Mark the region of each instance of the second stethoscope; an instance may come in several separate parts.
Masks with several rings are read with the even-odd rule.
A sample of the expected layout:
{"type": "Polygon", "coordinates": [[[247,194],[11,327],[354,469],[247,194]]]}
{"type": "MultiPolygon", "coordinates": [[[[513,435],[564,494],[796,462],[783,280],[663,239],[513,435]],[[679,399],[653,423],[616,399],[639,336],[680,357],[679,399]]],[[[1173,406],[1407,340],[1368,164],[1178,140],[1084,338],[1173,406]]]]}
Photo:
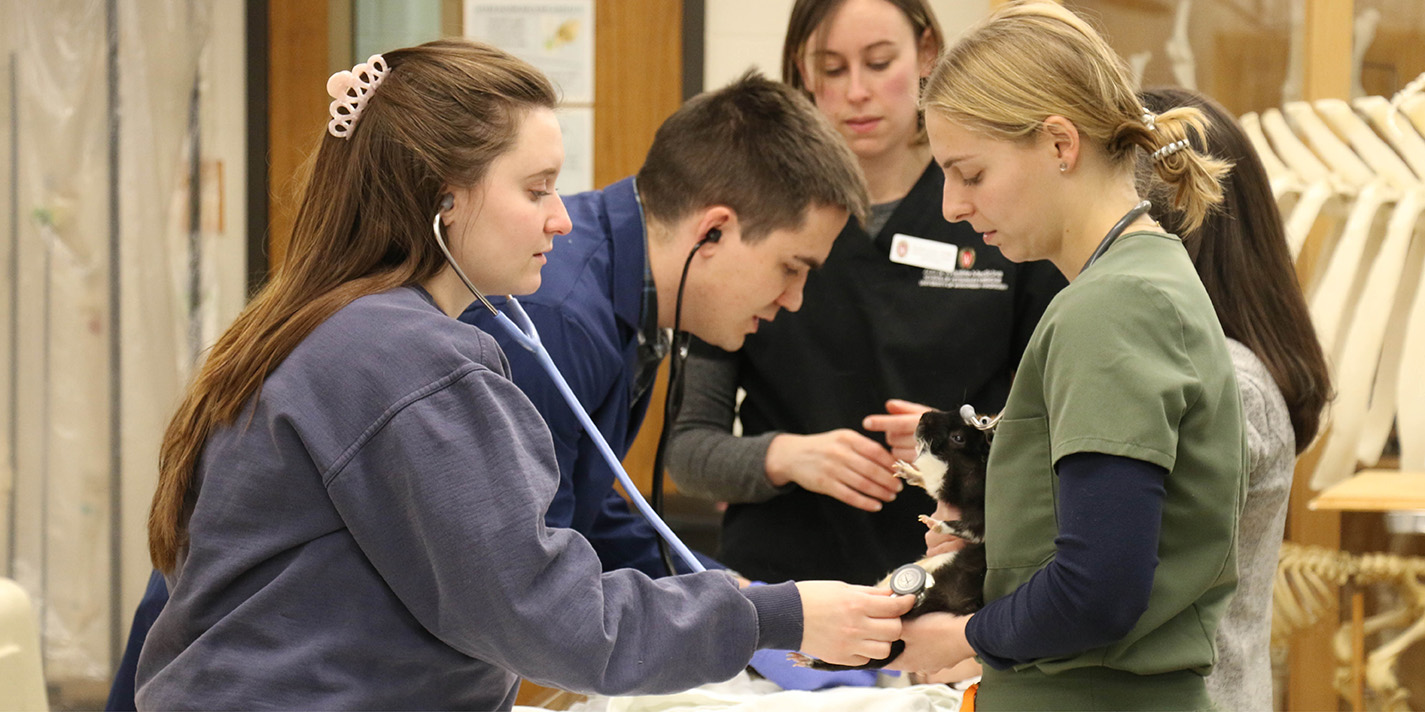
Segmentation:
{"type": "MultiPolygon", "coordinates": [[[[705,571],[704,567],[643,498],[620,462],[554,363],[541,341],[537,330],[514,296],[506,296],[505,305],[509,315],[497,309],[468,278],[455,260],[442,235],[440,213],[433,219],[433,230],[438,244],[448,263],[468,289],[492,314],[496,322],[514,341],[533,354],[541,366],[554,382],[560,393],[594,443],[635,506],[690,569],[695,572],[705,571]]],[[[447,197],[442,201],[441,210],[448,209],[454,198],[447,197]]]]}
{"type": "Polygon", "coordinates": [[[1086,270],[1105,253],[1137,218],[1147,213],[1152,207],[1151,202],[1143,199],[1127,212],[1107,233],[1080,271],[1080,273],[1086,270]]]}

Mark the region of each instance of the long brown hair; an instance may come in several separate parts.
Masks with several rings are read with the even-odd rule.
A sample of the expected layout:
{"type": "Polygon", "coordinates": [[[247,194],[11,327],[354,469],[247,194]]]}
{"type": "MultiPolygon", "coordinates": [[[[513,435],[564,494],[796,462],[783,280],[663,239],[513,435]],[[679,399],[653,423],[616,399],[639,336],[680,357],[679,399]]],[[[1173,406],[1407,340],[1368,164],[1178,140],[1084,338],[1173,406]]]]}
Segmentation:
{"type": "MultiPolygon", "coordinates": [[[[1209,213],[1199,228],[1188,230],[1181,212],[1155,205],[1151,213],[1165,229],[1182,237],[1228,337],[1245,344],[1263,363],[1284,397],[1290,415],[1298,453],[1304,451],[1318,433],[1321,412],[1332,395],[1329,372],[1289,255],[1283,223],[1261,160],[1231,114],[1213,99],[1184,89],[1164,88],[1142,92],[1142,104],[1154,112],[1193,106],[1207,117],[1205,136],[1195,134],[1190,140],[1198,149],[1235,164],[1223,183],[1224,199],[1221,210],[1209,213]]],[[[1163,190],[1154,184],[1139,191],[1151,197],[1163,190]]],[[[1145,183],[1146,173],[1140,170],[1139,184],[1145,183]]]]}
{"type": "Polygon", "coordinates": [[[446,264],[429,231],[443,186],[474,186],[483,178],[491,162],[514,144],[522,118],[530,107],[553,107],[558,99],[548,80],[530,65],[494,47],[457,39],[446,39],[382,54],[389,69],[346,140],[323,134],[300,205],[285,262],[216,343],[191,384],[165,432],[159,459],[159,480],[148,521],[150,554],[157,569],[170,573],[186,537],[185,508],[203,444],[217,428],[233,423],[250,399],[258,397],[265,379],[316,326],[356,298],[423,281],[437,274],[446,264]]]}
{"type": "MultiPolygon", "coordinates": [[[[1158,115],[1153,126],[1145,122],[1127,66],[1092,27],[1070,11],[1052,1],[1009,3],[959,37],[937,62],[927,82],[921,102],[926,110],[935,110],[950,121],[995,139],[1009,141],[1032,140],[1042,128],[1044,119],[1057,114],[1070,120],[1085,138],[1102,147],[1113,164],[1131,172],[1137,147],[1151,153],[1188,137],[1190,127],[1202,128],[1203,118],[1195,108],[1176,108],[1158,115]]],[[[1187,228],[1195,227],[1222,196],[1219,181],[1230,165],[1189,148],[1153,161],[1152,168],[1165,183],[1176,188],[1170,201],[1183,213],[1187,228]]]]}

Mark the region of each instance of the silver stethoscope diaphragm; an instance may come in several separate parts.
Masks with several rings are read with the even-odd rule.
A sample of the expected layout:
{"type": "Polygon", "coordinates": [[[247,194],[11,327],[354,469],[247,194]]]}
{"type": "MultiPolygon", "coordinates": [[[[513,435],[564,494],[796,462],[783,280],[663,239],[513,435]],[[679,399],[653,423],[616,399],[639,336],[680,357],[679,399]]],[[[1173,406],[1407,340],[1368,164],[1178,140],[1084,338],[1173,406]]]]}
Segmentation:
{"type": "Polygon", "coordinates": [[[933,584],[933,579],[927,571],[916,563],[903,565],[895,570],[890,577],[890,587],[893,593],[900,595],[915,595],[918,604],[926,591],[933,584]]]}

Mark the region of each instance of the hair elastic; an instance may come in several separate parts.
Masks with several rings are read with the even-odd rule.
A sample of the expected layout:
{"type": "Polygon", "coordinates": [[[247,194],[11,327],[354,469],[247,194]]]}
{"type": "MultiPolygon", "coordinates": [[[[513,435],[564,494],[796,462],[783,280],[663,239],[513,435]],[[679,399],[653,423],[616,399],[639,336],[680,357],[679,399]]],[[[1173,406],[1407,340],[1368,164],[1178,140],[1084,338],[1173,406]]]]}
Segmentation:
{"type": "Polygon", "coordinates": [[[1156,131],[1156,115],[1146,107],[1140,105],[1140,109],[1142,113],[1141,120],[1146,126],[1149,131],[1156,131]]]}
{"type": "Polygon", "coordinates": [[[1185,138],[1169,143],[1154,151],[1151,155],[1151,160],[1157,161],[1172,155],[1188,147],[1189,143],[1185,138]]]}
{"type": "Polygon", "coordinates": [[[388,68],[381,54],[374,54],[363,63],[358,64],[351,70],[343,70],[329,77],[326,87],[329,95],[335,100],[329,105],[329,112],[332,118],[328,125],[328,132],[337,138],[348,139],[371,94],[381,82],[388,68]]]}

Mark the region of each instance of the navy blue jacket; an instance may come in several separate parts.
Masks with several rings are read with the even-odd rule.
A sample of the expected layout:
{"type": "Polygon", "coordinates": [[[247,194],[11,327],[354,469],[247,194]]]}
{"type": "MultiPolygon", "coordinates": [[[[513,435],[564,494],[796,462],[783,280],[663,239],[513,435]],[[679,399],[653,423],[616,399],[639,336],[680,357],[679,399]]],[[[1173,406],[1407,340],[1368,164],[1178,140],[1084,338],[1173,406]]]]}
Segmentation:
{"type": "MultiPolygon", "coordinates": [[[[634,441],[649,404],[648,394],[634,402],[633,393],[646,254],[644,222],[631,177],[600,190],[576,194],[563,199],[574,227],[568,235],[557,237],[542,272],[542,285],[535,294],[518,297],[555,363],[615,453],[622,459],[634,441]]],[[[460,318],[495,336],[508,357],[513,381],[524,391],[550,426],[562,480],[545,519],[549,526],[572,528],[584,535],[594,546],[606,572],[631,566],[655,577],[668,574],[661,561],[654,529],[613,489],[615,477],[546,373],[528,351],[504,334],[485,307],[476,301],[460,318]]],[[[490,299],[499,308],[503,299],[490,299]]]]}

